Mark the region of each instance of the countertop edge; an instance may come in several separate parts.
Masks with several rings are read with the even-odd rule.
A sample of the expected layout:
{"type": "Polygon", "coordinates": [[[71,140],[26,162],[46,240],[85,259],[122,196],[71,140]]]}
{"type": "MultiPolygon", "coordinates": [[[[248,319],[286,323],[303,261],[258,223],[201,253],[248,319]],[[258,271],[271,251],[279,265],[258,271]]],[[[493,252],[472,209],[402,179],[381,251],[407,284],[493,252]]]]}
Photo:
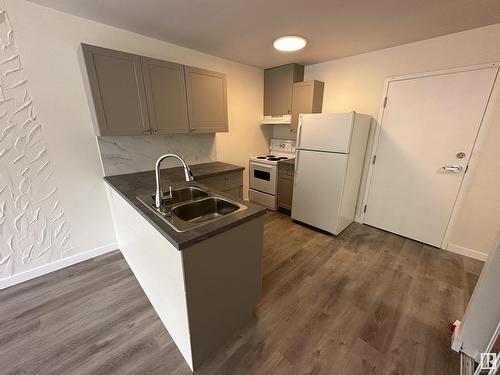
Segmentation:
{"type": "MultiPolygon", "coordinates": [[[[245,170],[245,167],[224,162],[206,162],[208,163],[192,164],[191,167],[193,174],[194,178],[205,178],[238,172],[245,170]],[[207,168],[207,164],[223,164],[225,169],[221,170],[201,173],[197,173],[196,169],[203,168],[207,168]]],[[[108,177],[116,177],[128,175],[137,174],[150,173],[155,171],[152,169],[148,170],[126,173],[121,173],[109,175],[104,175],[104,180],[108,177]]],[[[181,166],[174,167],[169,167],[161,168],[161,172],[179,172],[183,177],[183,170],[181,166]]]]}
{"type": "Polygon", "coordinates": [[[245,170],[245,167],[238,166],[224,171],[222,171],[209,173],[197,175],[195,175],[195,179],[198,178],[205,178],[217,176],[227,174],[243,171],[245,170]]]}
{"type": "Polygon", "coordinates": [[[234,222],[226,224],[221,230],[217,230],[212,233],[202,234],[189,240],[182,242],[177,242],[172,238],[157,224],[149,218],[147,214],[138,208],[136,204],[135,204],[115,186],[111,182],[107,180],[107,176],[104,176],[104,182],[118,194],[137,212],[169,242],[177,249],[180,251],[219,234],[253,219],[266,213],[266,209],[259,210],[234,222]]]}

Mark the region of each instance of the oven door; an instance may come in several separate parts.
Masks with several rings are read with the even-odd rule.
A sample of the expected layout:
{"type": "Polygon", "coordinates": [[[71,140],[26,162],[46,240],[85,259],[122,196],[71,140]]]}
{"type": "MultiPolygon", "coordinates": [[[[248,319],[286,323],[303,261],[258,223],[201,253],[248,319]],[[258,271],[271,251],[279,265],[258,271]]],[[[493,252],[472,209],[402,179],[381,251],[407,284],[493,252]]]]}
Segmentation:
{"type": "Polygon", "coordinates": [[[277,182],[276,178],[277,172],[277,167],[273,165],[262,164],[257,162],[250,162],[249,181],[249,188],[255,190],[269,194],[274,195],[276,194],[277,186],[277,182]]]}

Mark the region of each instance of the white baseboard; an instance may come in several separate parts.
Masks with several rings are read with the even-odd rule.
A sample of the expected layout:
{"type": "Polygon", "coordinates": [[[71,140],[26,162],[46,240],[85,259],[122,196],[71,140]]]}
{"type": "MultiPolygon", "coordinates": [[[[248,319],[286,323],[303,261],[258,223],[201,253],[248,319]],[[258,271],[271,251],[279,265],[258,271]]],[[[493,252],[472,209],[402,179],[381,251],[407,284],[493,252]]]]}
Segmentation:
{"type": "Polygon", "coordinates": [[[486,261],[488,254],[475,250],[463,247],[455,244],[449,243],[447,246],[446,250],[452,252],[482,261],[486,261]]]}
{"type": "Polygon", "coordinates": [[[354,221],[355,222],[360,224],[364,224],[363,218],[359,216],[355,216],[354,221]]]}
{"type": "Polygon", "coordinates": [[[0,290],[38,277],[75,264],[92,258],[118,249],[118,245],[115,243],[111,243],[106,245],[57,260],[51,263],[40,266],[11,276],[0,280],[0,290]]]}

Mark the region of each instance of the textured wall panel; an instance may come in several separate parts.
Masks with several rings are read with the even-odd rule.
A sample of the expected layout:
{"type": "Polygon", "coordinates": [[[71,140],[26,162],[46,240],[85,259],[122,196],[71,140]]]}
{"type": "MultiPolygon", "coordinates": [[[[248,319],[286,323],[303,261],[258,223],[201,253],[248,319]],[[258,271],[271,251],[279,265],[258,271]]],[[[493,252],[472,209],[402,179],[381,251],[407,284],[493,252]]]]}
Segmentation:
{"type": "Polygon", "coordinates": [[[28,90],[27,81],[15,43],[15,36],[10,24],[4,4],[0,2],[0,69],[0,278],[9,277],[14,274],[60,259],[70,250],[70,228],[58,197],[57,185],[54,179],[54,170],[51,164],[50,155],[43,138],[43,130],[28,90]]]}

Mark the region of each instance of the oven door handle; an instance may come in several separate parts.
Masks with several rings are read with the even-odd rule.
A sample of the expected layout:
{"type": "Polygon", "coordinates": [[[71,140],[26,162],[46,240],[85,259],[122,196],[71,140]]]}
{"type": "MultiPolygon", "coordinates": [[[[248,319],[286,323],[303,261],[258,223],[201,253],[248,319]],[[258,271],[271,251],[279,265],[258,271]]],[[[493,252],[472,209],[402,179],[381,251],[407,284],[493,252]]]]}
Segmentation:
{"type": "Polygon", "coordinates": [[[270,166],[266,164],[262,164],[257,162],[252,162],[251,164],[254,168],[255,169],[256,167],[260,169],[264,169],[264,170],[272,172],[273,166],[270,166]]]}

